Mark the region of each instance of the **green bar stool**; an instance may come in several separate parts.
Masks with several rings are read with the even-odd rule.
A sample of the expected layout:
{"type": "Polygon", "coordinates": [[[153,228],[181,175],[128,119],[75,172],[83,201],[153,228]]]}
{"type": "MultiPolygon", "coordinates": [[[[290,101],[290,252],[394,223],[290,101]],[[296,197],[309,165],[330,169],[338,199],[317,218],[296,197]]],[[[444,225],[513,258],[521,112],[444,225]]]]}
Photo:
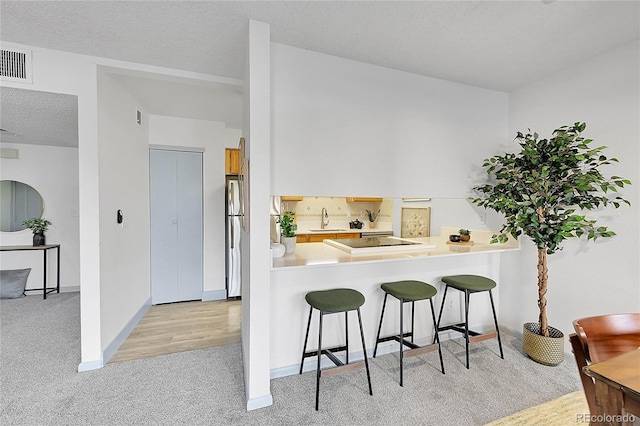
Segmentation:
{"type": "Polygon", "coordinates": [[[317,412],[319,405],[319,389],[321,376],[330,376],[347,372],[360,368],[364,366],[366,370],[370,395],[372,395],[372,388],[368,363],[360,309],[365,301],[364,295],[355,290],[342,288],[320,291],[314,291],[306,294],[305,299],[310,306],[310,310],[299,373],[302,374],[304,359],[308,357],[317,356],[316,381],[316,403],[315,408],[317,412]],[[345,331],[346,345],[322,349],[322,331],[324,314],[345,313],[345,331]],[[356,363],[349,363],[348,318],[348,312],[357,310],[364,360],[356,363]],[[317,350],[307,352],[307,346],[312,315],[315,308],[320,312],[319,323],[318,346],[317,350]],[[321,357],[324,353],[337,367],[321,370],[321,357]],[[338,359],[333,353],[345,351],[346,364],[338,359]]]}
{"type": "Polygon", "coordinates": [[[442,277],[441,281],[446,284],[439,314],[437,325],[438,332],[448,330],[453,330],[465,335],[466,347],[466,368],[469,369],[469,343],[477,342],[497,337],[500,351],[500,355],[503,360],[504,358],[500,335],[494,303],[491,290],[496,287],[496,282],[486,277],[475,275],[455,275],[442,277]],[[485,292],[489,292],[494,322],[496,330],[494,332],[482,334],[474,331],[469,330],[468,322],[469,304],[470,295],[474,293],[485,292]],[[465,317],[464,322],[456,324],[441,327],[440,323],[445,303],[447,292],[450,287],[464,293],[465,297],[465,317]]]}
{"type": "Polygon", "coordinates": [[[378,344],[382,342],[394,340],[399,342],[400,382],[400,386],[403,386],[403,358],[423,354],[437,349],[439,353],[441,368],[443,374],[445,373],[442,355],[437,331],[436,331],[433,345],[419,346],[414,343],[414,331],[415,315],[414,310],[416,301],[425,300],[429,300],[434,327],[436,324],[435,314],[432,297],[436,295],[437,291],[435,287],[424,282],[413,280],[405,280],[396,282],[382,283],[381,287],[385,294],[373,356],[375,359],[377,352],[378,344]],[[391,295],[400,301],[400,330],[398,335],[384,337],[380,337],[381,329],[388,295],[391,295]],[[403,332],[403,307],[406,302],[411,302],[411,332],[403,332]],[[404,351],[405,346],[411,349],[404,351]],[[405,339],[409,337],[410,341],[405,339]]]}

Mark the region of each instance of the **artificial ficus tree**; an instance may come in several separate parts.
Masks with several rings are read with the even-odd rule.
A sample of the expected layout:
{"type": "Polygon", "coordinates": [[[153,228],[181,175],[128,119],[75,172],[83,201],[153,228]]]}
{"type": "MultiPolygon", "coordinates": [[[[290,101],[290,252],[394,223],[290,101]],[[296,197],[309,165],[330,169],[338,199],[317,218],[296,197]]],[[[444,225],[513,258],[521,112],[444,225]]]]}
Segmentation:
{"type": "Polygon", "coordinates": [[[604,226],[598,226],[595,220],[589,219],[582,213],[611,205],[617,208],[623,203],[631,204],[618,193],[618,189],[630,184],[629,180],[616,176],[605,178],[600,169],[619,160],[603,155],[606,146],[590,147],[593,141],[580,136],[586,127],[586,123],[576,123],[572,126],[563,126],[553,131],[552,138],[540,139],[538,133],[517,133],[515,140],[520,145],[520,152],[497,155],[484,160],[483,167],[489,176],[489,183],[474,186],[475,197],[469,199],[474,203],[504,215],[505,221],[499,234],[493,236],[491,243],[507,241],[509,234],[516,238],[523,234],[531,238],[537,248],[537,274],[540,335],[549,336],[546,307],[546,296],[548,281],[547,256],[562,249],[562,243],[569,238],[586,236],[587,240],[595,240],[600,237],[611,237],[616,234],[604,226]]]}

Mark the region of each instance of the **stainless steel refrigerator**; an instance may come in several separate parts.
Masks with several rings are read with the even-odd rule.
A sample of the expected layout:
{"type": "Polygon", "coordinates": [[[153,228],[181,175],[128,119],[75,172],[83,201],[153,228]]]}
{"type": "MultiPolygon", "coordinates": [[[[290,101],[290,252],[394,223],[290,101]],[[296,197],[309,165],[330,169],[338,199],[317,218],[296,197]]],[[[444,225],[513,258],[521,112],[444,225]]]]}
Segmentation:
{"type": "Polygon", "coordinates": [[[236,298],[241,296],[241,263],[240,240],[242,225],[241,190],[240,182],[237,177],[228,176],[226,183],[226,279],[227,298],[236,298]]]}

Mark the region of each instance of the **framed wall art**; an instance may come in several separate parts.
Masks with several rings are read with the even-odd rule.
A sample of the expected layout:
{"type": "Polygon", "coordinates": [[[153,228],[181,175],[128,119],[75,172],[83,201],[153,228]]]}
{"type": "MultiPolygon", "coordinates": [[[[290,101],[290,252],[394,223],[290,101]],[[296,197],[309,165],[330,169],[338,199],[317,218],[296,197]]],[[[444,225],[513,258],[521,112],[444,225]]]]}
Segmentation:
{"type": "Polygon", "coordinates": [[[401,238],[411,238],[430,237],[430,207],[402,207],[401,220],[401,238]]]}

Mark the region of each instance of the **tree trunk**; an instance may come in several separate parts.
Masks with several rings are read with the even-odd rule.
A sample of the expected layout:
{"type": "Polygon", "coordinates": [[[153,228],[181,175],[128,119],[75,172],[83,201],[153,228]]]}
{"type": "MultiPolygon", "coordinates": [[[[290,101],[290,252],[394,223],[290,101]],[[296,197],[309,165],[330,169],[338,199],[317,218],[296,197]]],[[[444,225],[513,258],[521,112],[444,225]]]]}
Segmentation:
{"type": "Polygon", "coordinates": [[[546,308],[547,303],[546,299],[548,271],[547,264],[547,256],[546,249],[538,249],[538,262],[537,266],[538,272],[538,303],[540,315],[539,314],[540,334],[546,337],[550,336],[549,335],[546,308]]]}

